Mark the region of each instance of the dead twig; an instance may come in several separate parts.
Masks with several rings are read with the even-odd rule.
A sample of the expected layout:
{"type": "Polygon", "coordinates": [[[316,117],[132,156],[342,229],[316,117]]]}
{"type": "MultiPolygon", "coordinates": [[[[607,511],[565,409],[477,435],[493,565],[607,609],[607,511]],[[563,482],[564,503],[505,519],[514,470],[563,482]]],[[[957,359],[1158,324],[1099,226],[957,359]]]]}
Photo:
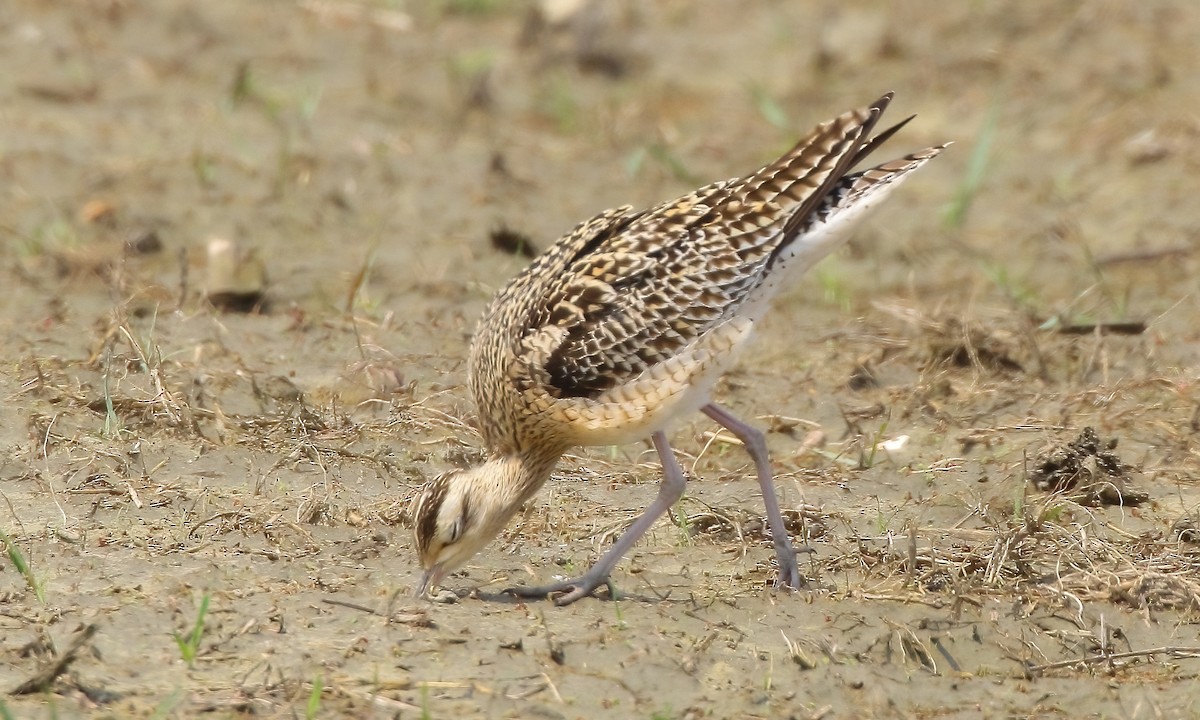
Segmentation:
{"type": "Polygon", "coordinates": [[[426,614],[420,611],[414,612],[400,612],[382,611],[363,605],[351,602],[330,598],[323,598],[322,602],[329,605],[342,607],[385,618],[390,623],[414,625],[420,627],[434,627],[433,621],[428,618],[426,614]]]}
{"type": "Polygon", "coordinates": [[[1064,668],[1079,665],[1088,665],[1105,664],[1113,660],[1152,656],[1162,654],[1173,656],[1177,658],[1200,658],[1200,647],[1194,646],[1163,646],[1158,648],[1107,654],[1101,654],[1026,667],[1027,672],[1031,674],[1053,669],[1064,668]]]}
{"type": "Polygon", "coordinates": [[[1101,266],[1130,263],[1148,262],[1184,256],[1194,253],[1195,248],[1189,244],[1162,247],[1115,253],[1100,256],[1095,259],[1096,265],[1101,266]]]}
{"type": "Polygon", "coordinates": [[[22,695],[43,692],[49,689],[56,679],[65,672],[74,661],[80,649],[91,640],[97,630],[97,626],[89,623],[72,641],[65,651],[31,677],[18,685],[9,692],[13,695],[22,695]]]}
{"type": "Polygon", "coordinates": [[[375,609],[363,605],[345,601],[328,598],[323,598],[322,602],[326,604],[343,607],[378,616],[383,616],[383,613],[375,609]]]}

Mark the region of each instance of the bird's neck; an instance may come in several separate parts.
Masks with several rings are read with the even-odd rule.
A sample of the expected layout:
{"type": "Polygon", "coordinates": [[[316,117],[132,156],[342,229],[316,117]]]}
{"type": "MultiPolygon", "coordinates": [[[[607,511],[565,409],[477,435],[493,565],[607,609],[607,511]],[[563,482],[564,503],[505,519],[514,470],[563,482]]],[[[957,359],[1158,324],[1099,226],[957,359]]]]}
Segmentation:
{"type": "Polygon", "coordinates": [[[549,478],[563,452],[544,447],[518,453],[494,453],[484,465],[488,471],[485,475],[494,479],[495,485],[493,490],[500,503],[512,513],[537,493],[549,478]]]}

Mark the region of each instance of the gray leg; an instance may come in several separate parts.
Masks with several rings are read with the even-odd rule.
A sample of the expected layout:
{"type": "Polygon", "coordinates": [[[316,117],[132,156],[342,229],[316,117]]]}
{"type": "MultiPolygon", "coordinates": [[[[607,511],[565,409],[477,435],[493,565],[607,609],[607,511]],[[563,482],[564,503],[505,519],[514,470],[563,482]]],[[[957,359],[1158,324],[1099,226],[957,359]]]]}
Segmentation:
{"type": "Polygon", "coordinates": [[[764,435],[758,430],[740,420],[724,409],[714,404],[709,404],[701,409],[709,417],[730,431],[741,441],[754,462],[778,559],[780,575],[776,585],[785,585],[795,588],[801,588],[801,580],[795,554],[781,514],[772,477],[764,435]]]}
{"type": "Polygon", "coordinates": [[[557,605],[567,605],[591,594],[602,585],[608,585],[611,572],[622,558],[651,527],[662,516],[682,497],[686,484],[685,476],[662,431],[652,434],[652,441],[659,455],[664,472],[658,495],[648,508],[621,536],[587,573],[576,579],[535,587],[519,587],[506,589],[505,592],[524,597],[546,597],[552,593],[566,592],[554,600],[557,605]]]}

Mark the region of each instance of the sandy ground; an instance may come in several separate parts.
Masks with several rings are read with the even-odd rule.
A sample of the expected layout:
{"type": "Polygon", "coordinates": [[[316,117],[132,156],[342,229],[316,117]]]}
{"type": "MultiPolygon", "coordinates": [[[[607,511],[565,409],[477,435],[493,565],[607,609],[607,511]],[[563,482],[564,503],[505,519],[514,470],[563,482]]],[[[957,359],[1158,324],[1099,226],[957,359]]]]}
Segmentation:
{"type": "Polygon", "coordinates": [[[526,3],[473,0],[406,2],[15,0],[0,5],[0,521],[11,551],[0,571],[0,717],[538,718],[1193,717],[1200,713],[1200,491],[1197,288],[1200,6],[1193,2],[682,2],[598,4],[560,23],[526,3]],[[811,125],[893,89],[895,115],[920,114],[890,146],[896,154],[949,140],[957,144],[911,181],[839,252],[781,300],[754,349],[720,387],[720,401],[766,428],[809,590],[777,592],[759,495],[744,452],[699,417],[673,435],[693,481],[673,523],[659,524],[613,576],[623,598],[557,606],[500,597],[502,587],[581,571],[652,498],[659,473],[648,445],[574,452],[517,524],[446,583],[456,603],[417,601],[407,503],[423,479],[479,458],[463,362],[473,324],[490,294],[527,261],[492,247],[488,234],[504,226],[544,247],[578,221],[612,205],[649,205],[772,159],[811,125]],[[232,239],[267,270],[266,300],[249,314],[214,309],[203,298],[211,239],[232,239]]]}

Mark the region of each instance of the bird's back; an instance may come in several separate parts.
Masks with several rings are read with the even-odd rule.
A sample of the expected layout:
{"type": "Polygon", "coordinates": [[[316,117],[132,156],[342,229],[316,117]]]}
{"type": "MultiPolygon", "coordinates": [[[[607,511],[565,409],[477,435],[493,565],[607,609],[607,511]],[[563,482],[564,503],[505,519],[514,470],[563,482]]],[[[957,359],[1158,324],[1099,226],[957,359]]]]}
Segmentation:
{"type": "Polygon", "coordinates": [[[934,147],[850,176],[846,173],[900,126],[870,138],[870,132],[892,96],[888,95],[871,105],[844,114],[818,127],[782,157],[749,176],[714,183],[678,199],[637,214],[627,207],[607,211],[580,225],[544,253],[497,294],[481,322],[471,349],[470,374],[484,436],[492,450],[516,452],[531,444],[604,444],[651,430],[680,405],[698,405],[777,290],[846,240],[853,223],[906,176],[941,150],[934,147]],[[625,422],[630,433],[605,432],[625,422]]]}

